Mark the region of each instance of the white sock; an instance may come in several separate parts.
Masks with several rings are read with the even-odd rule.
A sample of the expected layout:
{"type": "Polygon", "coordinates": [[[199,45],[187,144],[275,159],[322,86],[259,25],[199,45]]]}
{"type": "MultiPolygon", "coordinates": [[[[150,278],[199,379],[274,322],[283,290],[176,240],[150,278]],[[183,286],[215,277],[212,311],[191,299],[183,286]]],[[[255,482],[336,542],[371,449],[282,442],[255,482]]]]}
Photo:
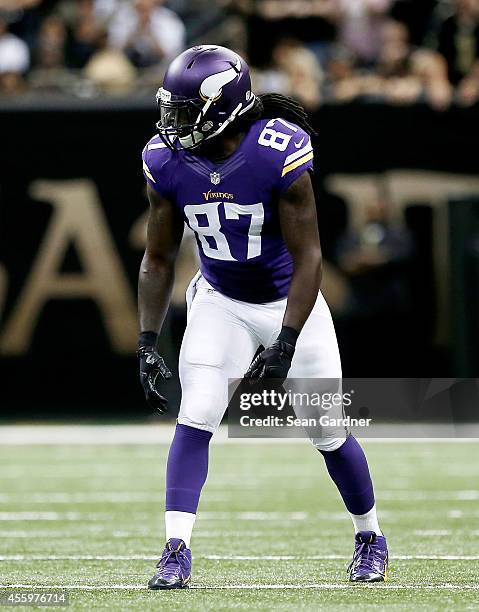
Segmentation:
{"type": "Polygon", "coordinates": [[[189,548],[193,528],[196,518],[196,514],[178,511],[165,511],[166,540],[173,538],[181,538],[185,543],[187,548],[189,548]]]}
{"type": "Polygon", "coordinates": [[[350,515],[354,525],[355,533],[357,533],[360,531],[372,531],[376,533],[376,535],[381,536],[383,535],[380,529],[377,516],[376,510],[376,506],[374,504],[372,508],[367,514],[357,515],[350,513],[350,515]]]}

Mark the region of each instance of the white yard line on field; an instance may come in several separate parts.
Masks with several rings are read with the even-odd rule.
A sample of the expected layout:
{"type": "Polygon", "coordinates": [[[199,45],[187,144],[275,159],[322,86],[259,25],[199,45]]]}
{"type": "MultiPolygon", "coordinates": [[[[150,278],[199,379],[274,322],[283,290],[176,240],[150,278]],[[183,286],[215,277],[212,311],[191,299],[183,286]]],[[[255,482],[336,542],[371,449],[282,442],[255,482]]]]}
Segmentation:
{"type": "MultiPolygon", "coordinates": [[[[273,561],[282,560],[333,560],[350,559],[343,555],[317,555],[305,556],[283,555],[249,556],[223,556],[207,555],[199,558],[210,560],[269,560],[273,561]]],[[[479,555],[394,555],[389,558],[393,560],[435,560],[459,561],[465,560],[469,561],[474,560],[479,560],[479,555]]]]}
{"type": "MultiPolygon", "coordinates": [[[[0,561],[57,561],[61,560],[82,561],[132,561],[137,560],[152,561],[158,559],[158,555],[34,555],[17,555],[0,555],[0,561]]],[[[343,555],[332,554],[330,555],[227,555],[206,555],[194,556],[195,560],[234,561],[299,561],[322,560],[346,560],[350,558],[343,555]]],[[[479,555],[393,555],[390,560],[434,560],[457,561],[475,561],[479,560],[479,555]]]]}
{"type": "MultiPolygon", "coordinates": [[[[120,444],[133,445],[166,444],[171,442],[175,427],[173,423],[165,424],[150,423],[152,424],[93,425],[76,424],[70,425],[47,425],[43,424],[23,425],[8,425],[0,426],[0,445],[69,445],[99,445],[103,446],[120,444]]],[[[367,443],[395,443],[412,442],[416,443],[431,442],[466,442],[477,443],[477,439],[470,437],[474,434],[479,437],[479,427],[475,424],[466,424],[455,427],[447,425],[422,424],[418,425],[376,425],[374,430],[376,437],[367,439],[367,443]],[[458,437],[462,435],[469,436],[464,438],[458,437]]],[[[228,426],[221,426],[215,434],[215,442],[221,444],[309,444],[309,440],[302,438],[228,438],[228,426]]]]}
{"type": "Polygon", "coordinates": [[[448,536],[452,534],[452,530],[445,529],[427,530],[425,530],[417,529],[413,531],[413,534],[422,537],[437,537],[448,536]]]}
{"type": "MultiPolygon", "coordinates": [[[[222,521],[264,522],[269,523],[289,521],[325,520],[331,522],[337,522],[350,521],[345,511],[336,513],[295,511],[291,512],[269,512],[205,511],[199,515],[198,520],[200,524],[222,521]]],[[[68,511],[64,512],[50,511],[0,511],[0,521],[22,522],[43,521],[91,522],[93,521],[110,523],[112,516],[111,512],[68,511]]],[[[454,509],[447,512],[447,516],[451,519],[459,519],[465,516],[472,517],[479,517],[479,509],[473,508],[466,511],[454,509]]],[[[382,520],[392,520],[398,516],[416,516],[419,512],[400,509],[396,511],[381,511],[382,520]]],[[[148,513],[129,510],[129,519],[137,521],[149,521],[152,516],[148,513]]]]}
{"type": "Polygon", "coordinates": [[[30,492],[6,493],[0,493],[0,503],[5,503],[17,502],[61,504],[72,503],[111,502],[116,503],[129,502],[127,503],[136,502],[140,503],[147,502],[160,502],[164,501],[164,494],[159,494],[151,492],[88,492],[80,493],[58,492],[30,492]]]}
{"type": "Polygon", "coordinates": [[[111,513],[85,512],[39,512],[24,511],[26,512],[0,512],[0,521],[97,521],[111,521],[111,513]]]}
{"type": "MultiPolygon", "coordinates": [[[[145,491],[111,491],[65,492],[60,491],[50,492],[41,492],[27,491],[29,492],[0,493],[0,503],[22,502],[35,503],[52,503],[56,504],[102,502],[123,503],[137,503],[164,502],[164,492],[160,493],[145,491]]],[[[479,490],[452,490],[448,491],[442,490],[425,491],[403,490],[380,490],[376,496],[382,500],[393,501],[479,501],[479,490]]],[[[208,494],[209,500],[218,501],[230,499],[232,495],[211,490],[208,494]]]]}
{"type": "MultiPolygon", "coordinates": [[[[134,530],[136,531],[118,530],[111,531],[111,526],[106,527],[102,525],[82,525],[81,532],[58,530],[0,530],[0,538],[7,539],[24,539],[43,538],[64,540],[69,539],[76,540],[85,536],[85,532],[89,534],[103,535],[109,538],[151,538],[152,530],[147,528],[134,530]]],[[[245,538],[245,531],[237,530],[221,530],[221,537],[231,537],[245,538]]],[[[195,539],[217,537],[219,531],[211,530],[200,530],[195,535],[195,539]]],[[[248,538],[264,537],[265,533],[264,530],[253,531],[248,529],[247,534],[248,538]]]]}
{"type": "Polygon", "coordinates": [[[452,490],[448,491],[436,490],[424,490],[420,491],[416,490],[404,490],[400,491],[396,490],[380,490],[377,495],[381,500],[394,501],[453,501],[475,501],[479,500],[479,490],[452,490]]]}
{"type": "MultiPolygon", "coordinates": [[[[344,583],[316,583],[312,584],[257,584],[249,585],[245,584],[229,585],[193,585],[189,588],[201,590],[289,590],[322,589],[340,590],[345,589],[360,589],[369,588],[387,590],[479,590],[479,585],[441,584],[430,584],[426,585],[414,584],[395,584],[387,583],[363,584],[359,585],[344,583]]],[[[147,590],[147,587],[143,584],[80,585],[76,584],[70,585],[66,584],[56,585],[16,584],[12,584],[4,585],[0,584],[0,589],[40,589],[89,591],[102,590],[108,591],[113,590],[147,590]]]]}
{"type": "MultiPolygon", "coordinates": [[[[17,512],[13,511],[4,511],[0,513],[0,521],[89,521],[100,520],[111,521],[111,513],[103,512],[79,512],[75,511],[67,512],[43,511],[21,511],[17,512]]],[[[228,520],[257,521],[281,521],[285,520],[304,521],[309,518],[310,513],[299,511],[297,512],[204,512],[200,515],[202,520],[228,520]]],[[[149,515],[142,513],[134,513],[136,519],[141,517],[148,521],[149,515]]]]}
{"type": "MultiPolygon", "coordinates": [[[[86,445],[90,446],[95,445],[105,446],[114,445],[150,445],[169,444],[172,440],[175,428],[175,423],[163,424],[153,423],[149,424],[89,425],[80,424],[70,425],[46,425],[40,423],[36,425],[11,425],[0,426],[0,445],[86,445]]],[[[216,443],[244,442],[257,444],[258,440],[250,439],[229,440],[227,427],[223,426],[215,434],[216,443]]],[[[262,443],[308,443],[307,439],[293,438],[284,440],[274,439],[258,441],[262,443]]]]}
{"type": "MultiPolygon", "coordinates": [[[[46,504],[84,504],[100,502],[123,503],[163,503],[165,498],[164,492],[159,493],[147,492],[99,492],[72,493],[52,492],[45,493],[41,492],[37,493],[31,492],[5,493],[0,493],[0,504],[20,503],[46,504]]],[[[209,499],[213,501],[223,501],[230,500],[233,495],[213,491],[209,493],[209,499]]]]}

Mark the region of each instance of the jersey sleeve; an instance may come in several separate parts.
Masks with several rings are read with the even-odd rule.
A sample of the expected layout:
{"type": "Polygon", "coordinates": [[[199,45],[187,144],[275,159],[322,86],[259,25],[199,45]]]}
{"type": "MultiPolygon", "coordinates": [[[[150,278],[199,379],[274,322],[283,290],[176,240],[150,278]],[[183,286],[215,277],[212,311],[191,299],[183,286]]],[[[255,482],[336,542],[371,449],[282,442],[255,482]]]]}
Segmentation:
{"type": "Polygon", "coordinates": [[[284,153],[279,171],[278,184],[278,190],[280,193],[286,190],[303,172],[313,169],[313,162],[314,154],[310,135],[297,126],[295,133],[293,132],[284,153]]]}
{"type": "Polygon", "coordinates": [[[283,192],[304,172],[313,168],[313,150],[310,135],[300,127],[281,118],[258,121],[257,126],[258,134],[257,138],[256,157],[258,164],[264,168],[270,186],[279,193],[283,192]]]}
{"type": "Polygon", "coordinates": [[[167,198],[171,198],[172,190],[172,153],[168,147],[164,144],[157,135],[149,141],[144,148],[142,153],[143,173],[148,184],[163,197],[167,198]]]}

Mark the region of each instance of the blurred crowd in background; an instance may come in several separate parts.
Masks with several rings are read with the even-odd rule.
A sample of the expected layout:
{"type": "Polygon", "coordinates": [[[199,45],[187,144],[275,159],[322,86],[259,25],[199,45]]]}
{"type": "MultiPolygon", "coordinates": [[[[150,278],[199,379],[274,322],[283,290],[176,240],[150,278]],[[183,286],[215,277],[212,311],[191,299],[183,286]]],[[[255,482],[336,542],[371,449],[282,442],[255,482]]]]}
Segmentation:
{"type": "Polygon", "coordinates": [[[323,101],[382,100],[395,104],[425,102],[440,111],[454,104],[471,105],[479,101],[479,0],[0,0],[0,97],[57,94],[88,98],[103,95],[149,95],[158,86],[167,62],[188,46],[201,43],[221,44],[236,50],[248,60],[253,68],[254,87],[257,92],[278,91],[299,98],[309,110],[315,110],[323,101]]]}

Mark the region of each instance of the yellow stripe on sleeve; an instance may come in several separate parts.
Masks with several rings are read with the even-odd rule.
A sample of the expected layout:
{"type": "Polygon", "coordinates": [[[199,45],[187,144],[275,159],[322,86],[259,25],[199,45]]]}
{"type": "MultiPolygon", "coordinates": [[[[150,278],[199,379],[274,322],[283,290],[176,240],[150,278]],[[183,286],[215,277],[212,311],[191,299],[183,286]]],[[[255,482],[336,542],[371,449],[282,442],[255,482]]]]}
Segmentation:
{"type": "Polygon", "coordinates": [[[313,151],[312,151],[303,157],[297,160],[285,167],[284,168],[281,176],[284,177],[287,173],[291,171],[310,160],[314,157],[313,151]]]}
{"type": "Polygon", "coordinates": [[[156,182],[152,175],[150,170],[145,162],[143,160],[143,170],[146,176],[154,183],[156,183],[156,182]]]}

